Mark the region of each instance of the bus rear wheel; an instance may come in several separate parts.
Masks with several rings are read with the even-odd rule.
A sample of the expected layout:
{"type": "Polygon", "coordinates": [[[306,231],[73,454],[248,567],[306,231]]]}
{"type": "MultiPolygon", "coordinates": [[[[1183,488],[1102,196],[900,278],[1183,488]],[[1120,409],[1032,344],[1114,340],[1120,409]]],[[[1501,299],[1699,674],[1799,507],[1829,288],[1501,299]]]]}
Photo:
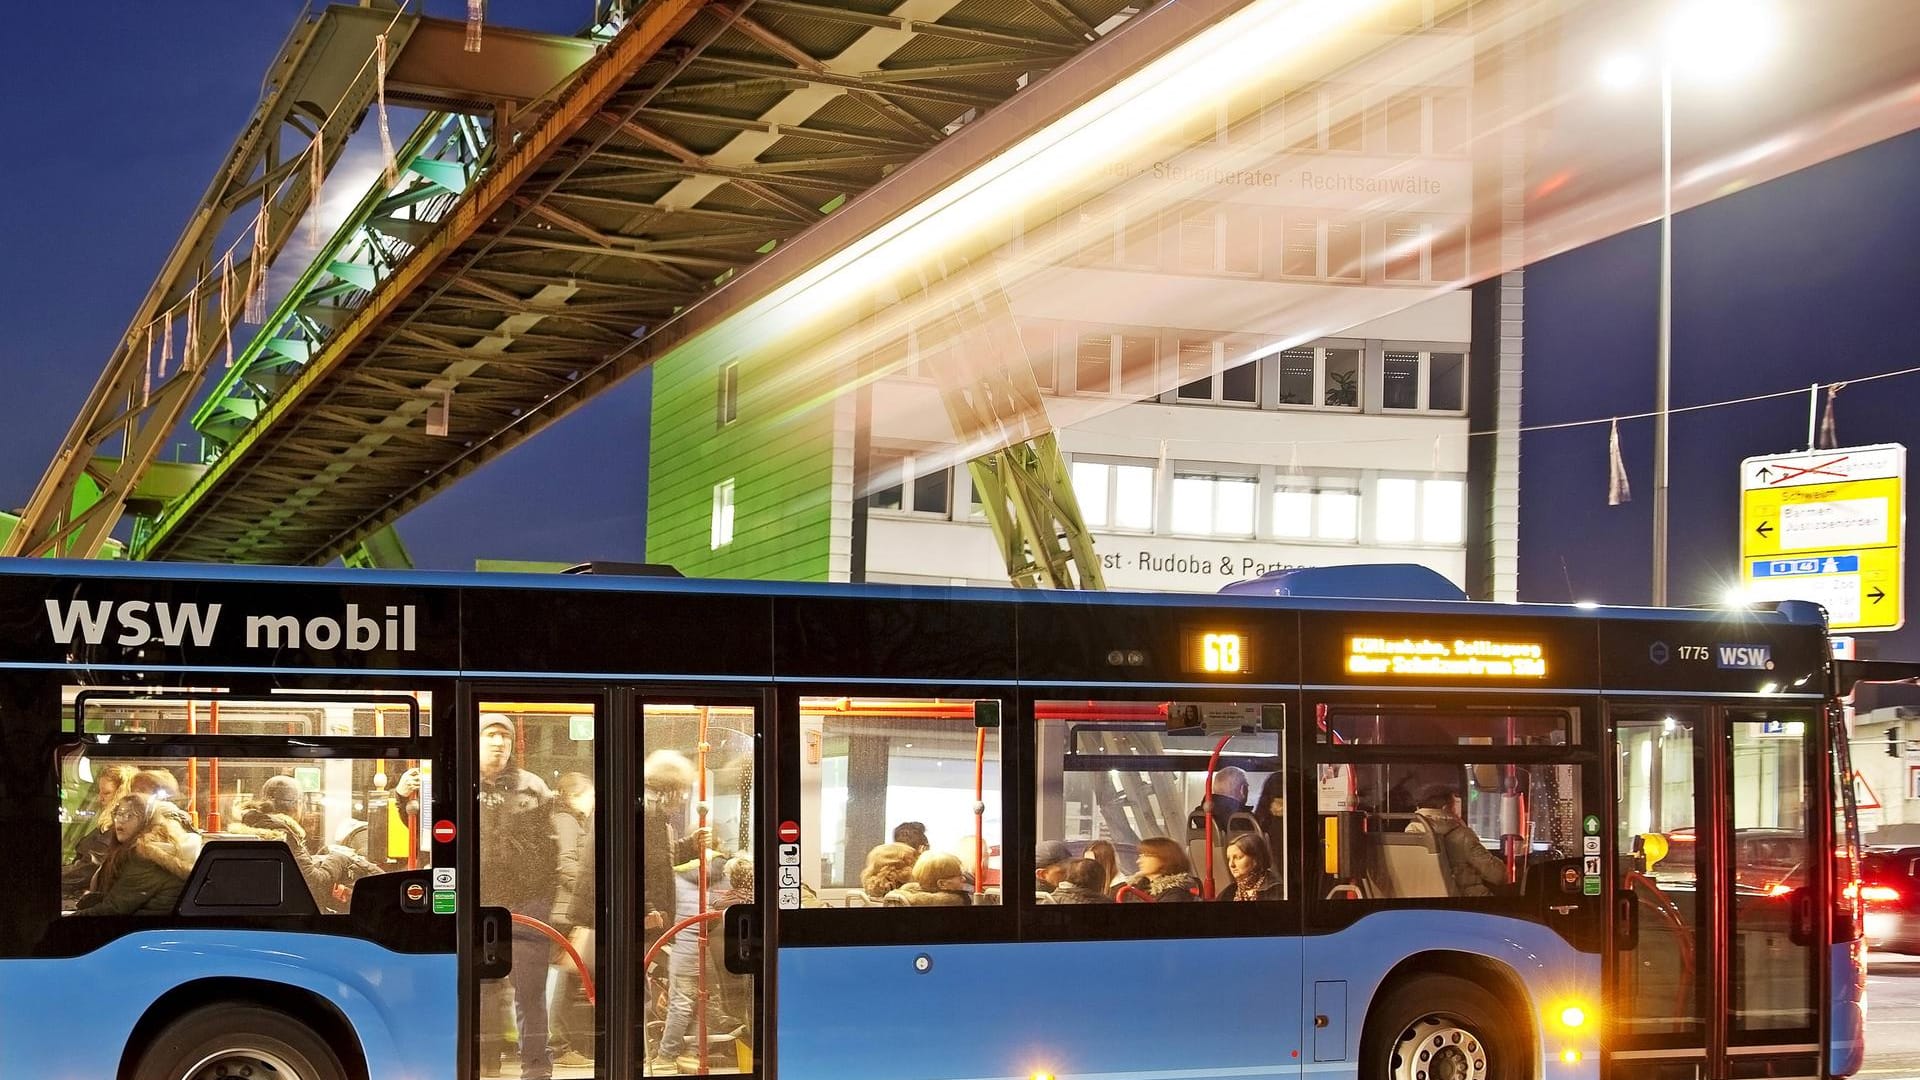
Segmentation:
{"type": "Polygon", "coordinates": [[[1523,1061],[1522,1040],[1515,1036],[1518,1022],[1496,996],[1475,983],[1452,976],[1422,976],[1397,986],[1377,1005],[1369,1017],[1362,1047],[1362,1080],[1518,1080],[1529,1075],[1523,1061]]]}
{"type": "Polygon", "coordinates": [[[336,1055],[314,1031],[285,1013],[249,1004],[231,1003],[197,1008],[164,1028],[141,1058],[132,1076],[139,1080],[349,1080],[336,1055]]]}

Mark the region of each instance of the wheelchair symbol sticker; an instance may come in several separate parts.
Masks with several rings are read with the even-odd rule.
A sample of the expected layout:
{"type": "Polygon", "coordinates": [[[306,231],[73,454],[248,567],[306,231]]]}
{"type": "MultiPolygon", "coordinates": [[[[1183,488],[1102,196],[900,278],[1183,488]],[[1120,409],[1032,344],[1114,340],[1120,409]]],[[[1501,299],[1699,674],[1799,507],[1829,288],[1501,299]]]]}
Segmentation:
{"type": "Polygon", "coordinates": [[[781,866],[779,869],[778,884],[780,888],[785,889],[790,888],[797,889],[800,884],[799,868],[795,866],[781,866]]]}

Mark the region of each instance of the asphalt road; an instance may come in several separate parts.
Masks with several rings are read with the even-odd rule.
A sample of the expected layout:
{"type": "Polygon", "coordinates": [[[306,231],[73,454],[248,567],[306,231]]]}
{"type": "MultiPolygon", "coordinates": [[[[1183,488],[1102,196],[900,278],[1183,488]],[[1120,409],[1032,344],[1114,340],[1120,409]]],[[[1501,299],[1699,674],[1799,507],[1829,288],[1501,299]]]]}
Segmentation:
{"type": "Polygon", "coordinates": [[[1920,1080],[1920,956],[1876,953],[1870,956],[1868,972],[1867,1049],[1864,1070],[1858,1075],[1865,1080],[1920,1080]]]}

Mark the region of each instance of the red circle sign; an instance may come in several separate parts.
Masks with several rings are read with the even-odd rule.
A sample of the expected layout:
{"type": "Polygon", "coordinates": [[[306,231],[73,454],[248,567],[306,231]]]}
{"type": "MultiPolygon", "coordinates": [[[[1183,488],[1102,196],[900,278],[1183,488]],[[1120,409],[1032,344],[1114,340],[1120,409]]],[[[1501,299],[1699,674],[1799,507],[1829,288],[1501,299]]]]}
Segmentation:
{"type": "Polygon", "coordinates": [[[413,902],[419,902],[425,899],[425,891],[424,887],[417,883],[411,883],[406,887],[407,898],[413,902]]]}
{"type": "Polygon", "coordinates": [[[800,836],[800,831],[797,822],[790,820],[780,823],[778,830],[779,840],[784,843],[798,843],[800,836]]]}
{"type": "Polygon", "coordinates": [[[454,841],[456,833],[454,823],[449,820],[441,820],[434,823],[432,833],[434,841],[441,843],[450,843],[454,841]]]}

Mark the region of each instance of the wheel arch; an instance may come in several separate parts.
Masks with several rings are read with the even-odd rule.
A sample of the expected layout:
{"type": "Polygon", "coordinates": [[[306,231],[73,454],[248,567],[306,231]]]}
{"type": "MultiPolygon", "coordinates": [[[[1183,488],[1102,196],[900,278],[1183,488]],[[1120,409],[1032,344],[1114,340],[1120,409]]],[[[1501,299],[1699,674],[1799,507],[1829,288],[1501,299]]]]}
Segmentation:
{"type": "Polygon", "coordinates": [[[226,1002],[252,1004],[276,1010],[313,1030],[335,1051],[346,1074],[354,1080],[371,1080],[365,1052],[355,1028],[335,1003],[309,989],[263,979],[221,976],[198,979],[175,986],[155,1000],[137,1021],[123,1050],[117,1074],[118,1080],[131,1080],[139,1061],[166,1027],[189,1013],[211,1004],[226,1002]]]}
{"type": "Polygon", "coordinates": [[[1404,957],[1382,977],[1367,1005],[1360,1036],[1361,1061],[1367,1060],[1367,1051],[1382,1034],[1378,1029],[1377,1005],[1402,985],[1428,975],[1453,976],[1485,987],[1512,1010],[1526,1043],[1523,1056],[1531,1075],[1540,1075],[1543,1056],[1538,1004],[1517,972],[1508,965],[1481,955],[1451,950],[1426,950],[1404,957]]]}

